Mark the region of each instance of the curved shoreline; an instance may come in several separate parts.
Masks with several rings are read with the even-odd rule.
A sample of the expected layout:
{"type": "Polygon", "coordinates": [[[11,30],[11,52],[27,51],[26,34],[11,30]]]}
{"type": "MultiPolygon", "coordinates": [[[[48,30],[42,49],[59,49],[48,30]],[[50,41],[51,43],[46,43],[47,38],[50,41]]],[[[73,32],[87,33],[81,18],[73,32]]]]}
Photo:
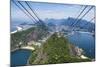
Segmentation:
{"type": "MultiPolygon", "coordinates": [[[[16,51],[19,50],[27,50],[34,51],[36,49],[34,47],[30,46],[24,46],[20,48],[18,48],[11,50],[11,53],[16,51]]],[[[31,56],[31,53],[27,60],[26,64],[24,65],[30,65],[29,62],[29,60],[31,56]]]]}
{"type": "Polygon", "coordinates": [[[20,49],[33,50],[31,51],[35,50],[35,48],[31,46],[24,46],[20,48],[16,48],[10,51],[13,52],[20,49]]]}
{"type": "Polygon", "coordinates": [[[12,50],[10,51],[13,52],[19,50],[21,48],[16,48],[12,50]]]}
{"type": "Polygon", "coordinates": [[[26,46],[24,47],[19,48],[21,49],[25,49],[32,50],[32,51],[36,49],[31,46],[26,46]]]}

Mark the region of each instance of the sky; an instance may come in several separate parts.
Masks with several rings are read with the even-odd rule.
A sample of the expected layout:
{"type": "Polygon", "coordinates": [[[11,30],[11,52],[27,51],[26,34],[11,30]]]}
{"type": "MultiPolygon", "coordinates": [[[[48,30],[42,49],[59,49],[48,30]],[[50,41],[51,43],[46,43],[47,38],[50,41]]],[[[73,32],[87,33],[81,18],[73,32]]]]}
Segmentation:
{"type": "MultiPolygon", "coordinates": [[[[29,2],[28,0],[28,2],[33,10],[35,10],[35,11],[40,19],[45,20],[46,18],[51,19],[64,19],[70,17],[76,18],[82,10],[87,5],[82,5],[68,4],[61,4],[47,3],[33,2],[29,2]]],[[[20,23],[21,22],[32,22],[32,20],[24,13],[12,2],[11,3],[11,21],[14,22],[20,23]]],[[[94,16],[95,18],[95,7],[93,7],[91,11],[82,19],[84,19],[88,21],[90,21],[94,16]]],[[[27,10],[28,8],[29,13],[30,11],[33,16],[34,16],[31,11],[25,3],[26,2],[22,1],[20,2],[24,5],[27,10]]],[[[82,15],[80,17],[88,10],[90,9],[88,8],[92,7],[88,5],[87,9],[86,9],[82,15]]],[[[19,6],[20,7],[23,9],[20,4],[16,2],[19,6]]],[[[92,22],[94,22],[93,20],[92,22]]]]}

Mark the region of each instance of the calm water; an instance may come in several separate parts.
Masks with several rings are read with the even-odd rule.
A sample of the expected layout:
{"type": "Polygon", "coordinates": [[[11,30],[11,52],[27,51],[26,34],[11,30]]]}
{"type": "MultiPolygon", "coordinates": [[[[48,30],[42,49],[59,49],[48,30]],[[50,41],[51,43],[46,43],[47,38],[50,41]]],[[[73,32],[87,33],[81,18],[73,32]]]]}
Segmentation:
{"type": "Polygon", "coordinates": [[[77,32],[72,35],[68,36],[69,41],[73,44],[83,49],[85,53],[85,55],[91,58],[95,58],[95,38],[91,35],[88,33],[77,32]]]}
{"type": "Polygon", "coordinates": [[[18,50],[11,53],[11,63],[12,67],[18,66],[22,66],[27,64],[27,61],[31,53],[31,51],[29,50],[18,50]]]}

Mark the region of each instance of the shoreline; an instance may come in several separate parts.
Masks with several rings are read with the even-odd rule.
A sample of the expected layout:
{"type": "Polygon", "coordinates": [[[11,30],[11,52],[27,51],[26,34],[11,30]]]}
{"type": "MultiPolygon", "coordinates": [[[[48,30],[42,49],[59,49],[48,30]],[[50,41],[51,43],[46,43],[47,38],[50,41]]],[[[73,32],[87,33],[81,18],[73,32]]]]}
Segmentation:
{"type": "Polygon", "coordinates": [[[27,65],[28,66],[29,64],[30,66],[29,61],[31,57],[31,54],[27,60],[26,66],[27,65]]]}
{"type": "Polygon", "coordinates": [[[30,50],[34,51],[32,50],[35,50],[35,48],[31,46],[24,46],[20,48],[16,48],[10,51],[13,52],[20,49],[30,50]]]}
{"type": "MultiPolygon", "coordinates": [[[[21,49],[24,50],[29,50],[34,51],[36,49],[31,46],[24,46],[20,48],[18,48],[11,50],[11,53],[21,49]]],[[[30,65],[29,62],[31,56],[31,54],[27,60],[26,65],[30,65]]]]}
{"type": "Polygon", "coordinates": [[[14,52],[20,49],[21,48],[14,48],[16,49],[12,49],[11,52],[14,52]]]}
{"type": "Polygon", "coordinates": [[[88,59],[88,57],[84,55],[81,55],[80,58],[84,59],[88,59]]]}
{"type": "Polygon", "coordinates": [[[35,48],[31,46],[26,46],[19,48],[22,49],[33,50],[31,51],[35,50],[35,48]]]}

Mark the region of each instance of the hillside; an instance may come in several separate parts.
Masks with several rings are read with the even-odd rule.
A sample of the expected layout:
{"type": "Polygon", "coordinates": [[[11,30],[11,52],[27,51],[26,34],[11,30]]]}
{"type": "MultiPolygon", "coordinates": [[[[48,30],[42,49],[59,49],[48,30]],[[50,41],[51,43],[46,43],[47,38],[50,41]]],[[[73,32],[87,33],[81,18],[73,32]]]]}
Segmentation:
{"type": "Polygon", "coordinates": [[[43,28],[37,27],[32,27],[26,30],[16,32],[16,33],[11,34],[11,50],[18,48],[22,46],[28,45],[27,44],[28,42],[33,41],[39,41],[37,40],[41,39],[47,35],[48,32],[45,28],[44,30],[45,26],[41,27],[43,28]]]}
{"type": "Polygon", "coordinates": [[[52,35],[42,46],[32,53],[31,57],[29,61],[29,64],[49,64],[60,63],[64,63],[77,62],[81,62],[90,61],[90,59],[83,59],[79,58],[76,54],[72,55],[73,52],[71,52],[69,51],[73,49],[73,50],[75,53],[75,50],[73,48],[76,48],[74,47],[72,48],[72,44],[71,47],[69,41],[62,36],[60,37],[58,37],[57,33],[56,33],[52,35]]]}

